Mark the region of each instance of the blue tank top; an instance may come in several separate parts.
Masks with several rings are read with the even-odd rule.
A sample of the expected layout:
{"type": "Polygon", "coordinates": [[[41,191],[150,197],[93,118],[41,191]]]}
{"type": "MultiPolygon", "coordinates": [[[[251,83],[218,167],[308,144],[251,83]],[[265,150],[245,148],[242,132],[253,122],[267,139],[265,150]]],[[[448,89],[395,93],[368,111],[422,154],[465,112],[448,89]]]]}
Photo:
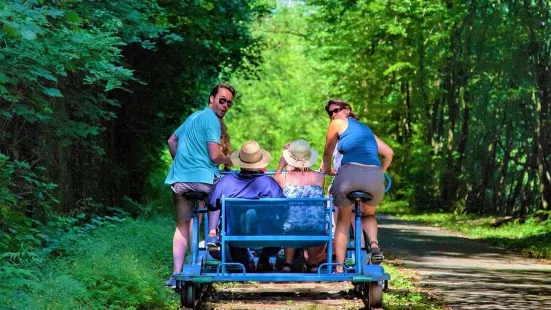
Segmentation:
{"type": "Polygon", "coordinates": [[[378,148],[375,136],[370,128],[366,125],[358,121],[351,117],[348,117],[348,128],[339,136],[338,149],[343,156],[341,163],[341,165],[352,162],[369,165],[381,166],[378,156],[378,148]]]}

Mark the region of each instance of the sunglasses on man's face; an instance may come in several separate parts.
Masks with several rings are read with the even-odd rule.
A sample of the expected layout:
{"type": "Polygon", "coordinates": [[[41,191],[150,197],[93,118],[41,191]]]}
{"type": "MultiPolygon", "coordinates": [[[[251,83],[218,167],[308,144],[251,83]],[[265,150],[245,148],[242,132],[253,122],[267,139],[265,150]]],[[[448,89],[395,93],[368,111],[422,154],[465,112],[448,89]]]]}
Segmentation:
{"type": "Polygon", "coordinates": [[[223,104],[227,104],[229,108],[230,106],[231,108],[232,103],[233,102],[224,98],[220,98],[219,101],[219,103],[223,105],[223,104]]]}
{"type": "Polygon", "coordinates": [[[345,109],[344,107],[339,107],[332,110],[329,110],[328,113],[329,117],[333,117],[331,116],[335,113],[337,113],[345,109]]]}

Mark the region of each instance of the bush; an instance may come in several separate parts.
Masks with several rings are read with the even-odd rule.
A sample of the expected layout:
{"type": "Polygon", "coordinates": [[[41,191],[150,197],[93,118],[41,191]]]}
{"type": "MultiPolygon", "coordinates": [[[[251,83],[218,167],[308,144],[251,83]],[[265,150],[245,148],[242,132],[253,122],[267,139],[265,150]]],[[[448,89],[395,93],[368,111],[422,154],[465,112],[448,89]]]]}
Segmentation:
{"type": "Polygon", "coordinates": [[[68,249],[70,254],[63,257],[46,259],[40,264],[25,264],[27,279],[23,281],[15,278],[1,285],[0,307],[16,309],[146,309],[176,309],[178,304],[175,294],[165,288],[163,282],[170,273],[172,265],[170,237],[174,226],[170,218],[157,218],[145,220],[126,220],[117,226],[100,228],[85,237],[75,241],[68,249]]]}

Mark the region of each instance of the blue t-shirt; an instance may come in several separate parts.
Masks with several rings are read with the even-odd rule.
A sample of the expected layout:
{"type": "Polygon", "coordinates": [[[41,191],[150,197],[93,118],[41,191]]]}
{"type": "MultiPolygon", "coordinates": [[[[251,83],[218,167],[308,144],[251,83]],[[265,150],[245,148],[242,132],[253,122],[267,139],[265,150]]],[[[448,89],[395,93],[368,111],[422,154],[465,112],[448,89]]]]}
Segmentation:
{"type": "Polygon", "coordinates": [[[220,122],[218,118],[210,108],[206,107],[204,110],[196,112],[189,116],[186,120],[173,134],[178,137],[177,151],[167,177],[164,183],[170,185],[177,182],[198,182],[212,184],[215,176],[219,177],[218,167],[210,158],[208,151],[207,142],[211,142],[220,143],[221,131],[220,122]]]}
{"type": "MultiPolygon", "coordinates": [[[[220,208],[220,200],[223,195],[229,198],[243,198],[248,199],[271,198],[285,198],[283,191],[277,182],[271,177],[258,172],[253,174],[242,173],[227,175],[220,179],[213,190],[209,195],[207,202],[210,207],[220,208]]],[[[288,208],[266,209],[268,208],[250,209],[241,208],[237,210],[226,209],[226,214],[228,221],[228,234],[232,235],[253,234],[268,235],[281,233],[283,224],[288,215],[288,208]]]]}
{"type": "Polygon", "coordinates": [[[253,174],[246,174],[242,173],[236,174],[230,174],[225,176],[218,181],[213,190],[209,195],[207,202],[209,206],[217,208],[219,207],[218,200],[224,195],[229,198],[244,198],[248,199],[271,198],[285,198],[283,191],[277,182],[271,177],[258,172],[253,174]]]}
{"type": "Polygon", "coordinates": [[[338,147],[339,151],[343,156],[341,163],[341,165],[352,162],[368,165],[382,166],[378,157],[378,148],[375,136],[370,128],[366,125],[348,116],[348,128],[339,136],[338,147]]]}

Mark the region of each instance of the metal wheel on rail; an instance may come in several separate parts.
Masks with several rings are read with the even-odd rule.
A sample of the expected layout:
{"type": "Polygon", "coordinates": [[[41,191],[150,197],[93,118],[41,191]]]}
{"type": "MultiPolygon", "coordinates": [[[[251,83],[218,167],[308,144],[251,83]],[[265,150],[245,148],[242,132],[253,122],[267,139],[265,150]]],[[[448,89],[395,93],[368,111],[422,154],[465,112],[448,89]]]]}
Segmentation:
{"type": "Polygon", "coordinates": [[[187,309],[196,309],[197,304],[198,300],[198,295],[200,292],[197,288],[192,282],[186,282],[188,281],[184,282],[181,288],[181,304],[182,308],[187,309]]]}
{"type": "Polygon", "coordinates": [[[366,284],[367,291],[366,294],[368,297],[368,304],[367,306],[369,309],[374,308],[382,308],[383,290],[383,284],[376,281],[373,281],[366,284]]]}
{"type": "Polygon", "coordinates": [[[360,294],[362,300],[367,309],[382,309],[382,300],[384,285],[376,281],[371,282],[359,284],[360,294]]]}

